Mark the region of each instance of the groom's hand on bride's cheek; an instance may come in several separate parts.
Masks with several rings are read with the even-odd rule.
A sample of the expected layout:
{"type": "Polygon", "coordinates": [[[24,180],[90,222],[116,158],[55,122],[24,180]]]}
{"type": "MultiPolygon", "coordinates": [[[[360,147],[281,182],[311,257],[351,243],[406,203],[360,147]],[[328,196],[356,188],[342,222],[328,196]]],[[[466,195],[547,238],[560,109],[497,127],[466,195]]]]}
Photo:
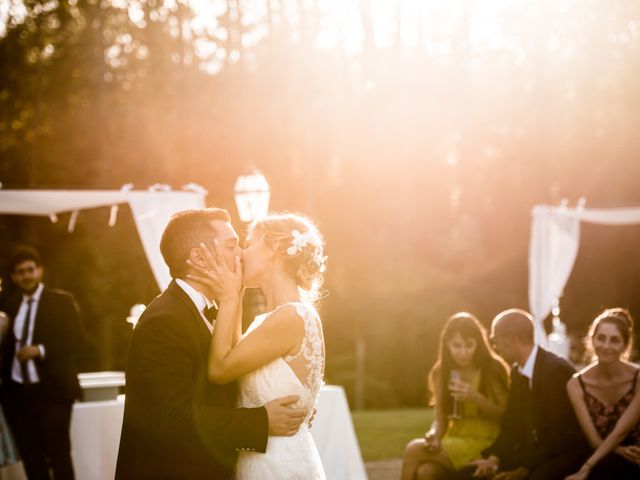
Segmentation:
{"type": "Polygon", "coordinates": [[[191,267],[192,271],[185,276],[188,278],[206,285],[213,293],[215,299],[222,300],[228,298],[232,300],[237,299],[241,289],[242,283],[242,270],[240,266],[240,260],[239,256],[235,256],[233,260],[234,265],[232,270],[228,265],[225,259],[220,246],[215,239],[213,252],[202,242],[199,247],[199,255],[195,260],[187,259],[187,264],[191,267]]]}
{"type": "Polygon", "coordinates": [[[306,410],[292,406],[299,400],[299,396],[289,396],[276,399],[266,404],[265,406],[268,415],[269,435],[274,436],[290,436],[296,434],[306,415],[306,410]]]}

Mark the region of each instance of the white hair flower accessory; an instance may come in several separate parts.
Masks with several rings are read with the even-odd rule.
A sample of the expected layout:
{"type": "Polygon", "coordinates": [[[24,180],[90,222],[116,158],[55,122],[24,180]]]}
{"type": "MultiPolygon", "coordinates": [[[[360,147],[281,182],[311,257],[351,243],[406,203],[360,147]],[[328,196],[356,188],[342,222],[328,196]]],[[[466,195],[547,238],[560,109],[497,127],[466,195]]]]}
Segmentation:
{"type": "Polygon", "coordinates": [[[325,269],[324,264],[327,258],[327,257],[322,254],[322,249],[320,245],[316,244],[314,236],[312,232],[302,233],[296,229],[291,232],[292,237],[291,246],[287,248],[287,253],[292,256],[303,250],[308,245],[312,245],[314,249],[313,255],[313,259],[322,273],[325,269]]]}
{"type": "Polygon", "coordinates": [[[302,233],[298,230],[293,230],[291,233],[292,237],[291,246],[287,250],[288,255],[295,255],[303,250],[308,244],[312,244],[313,237],[310,232],[302,233]]]}

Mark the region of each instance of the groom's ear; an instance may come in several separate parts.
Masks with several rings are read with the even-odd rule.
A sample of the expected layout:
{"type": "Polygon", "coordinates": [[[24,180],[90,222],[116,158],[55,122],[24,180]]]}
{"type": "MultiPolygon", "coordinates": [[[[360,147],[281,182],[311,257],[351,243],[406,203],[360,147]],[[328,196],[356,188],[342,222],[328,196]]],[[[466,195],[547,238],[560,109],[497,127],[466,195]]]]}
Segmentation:
{"type": "Polygon", "coordinates": [[[189,260],[195,265],[202,267],[206,267],[206,261],[203,253],[201,249],[197,247],[193,247],[189,252],[189,260]]]}

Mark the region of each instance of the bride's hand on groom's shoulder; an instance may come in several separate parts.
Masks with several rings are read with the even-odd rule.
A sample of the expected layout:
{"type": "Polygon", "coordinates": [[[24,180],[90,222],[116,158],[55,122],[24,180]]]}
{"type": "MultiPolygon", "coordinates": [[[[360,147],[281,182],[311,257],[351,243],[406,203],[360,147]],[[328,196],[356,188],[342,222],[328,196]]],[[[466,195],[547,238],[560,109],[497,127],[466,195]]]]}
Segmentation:
{"type": "Polygon", "coordinates": [[[195,281],[200,282],[207,286],[213,293],[216,299],[222,302],[228,300],[232,300],[236,301],[240,295],[242,288],[242,268],[239,256],[234,256],[233,261],[233,269],[229,264],[224,255],[221,247],[218,242],[214,240],[214,249],[213,253],[203,242],[200,246],[206,266],[194,264],[190,259],[186,261],[192,268],[192,273],[187,274],[187,277],[195,281]]]}
{"type": "Polygon", "coordinates": [[[295,408],[293,405],[300,399],[296,395],[279,398],[265,404],[268,416],[269,436],[290,436],[295,434],[299,429],[306,415],[306,410],[301,408],[295,408]]]}

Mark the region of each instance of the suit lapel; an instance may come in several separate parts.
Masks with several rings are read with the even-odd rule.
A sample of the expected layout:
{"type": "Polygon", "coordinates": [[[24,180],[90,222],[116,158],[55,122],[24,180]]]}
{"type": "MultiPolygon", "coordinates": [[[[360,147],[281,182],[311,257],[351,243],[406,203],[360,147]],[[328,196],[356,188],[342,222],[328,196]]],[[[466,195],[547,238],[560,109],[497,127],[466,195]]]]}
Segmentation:
{"type": "Polygon", "coordinates": [[[535,430],[534,436],[539,434],[538,430],[540,427],[540,408],[546,403],[545,400],[544,384],[545,380],[545,366],[548,353],[539,346],[534,367],[533,373],[531,394],[532,410],[532,419],[535,430]]]}
{"type": "Polygon", "coordinates": [[[544,365],[546,358],[546,351],[539,346],[534,367],[532,381],[532,394],[536,397],[539,391],[542,386],[542,382],[541,375],[543,377],[544,365]]]}
{"type": "Polygon", "coordinates": [[[50,297],[49,298],[49,293],[45,287],[42,292],[36,308],[37,308],[35,317],[34,318],[33,332],[32,343],[36,344],[40,338],[40,334],[42,333],[43,320],[42,319],[44,314],[47,310],[50,297]]]}

